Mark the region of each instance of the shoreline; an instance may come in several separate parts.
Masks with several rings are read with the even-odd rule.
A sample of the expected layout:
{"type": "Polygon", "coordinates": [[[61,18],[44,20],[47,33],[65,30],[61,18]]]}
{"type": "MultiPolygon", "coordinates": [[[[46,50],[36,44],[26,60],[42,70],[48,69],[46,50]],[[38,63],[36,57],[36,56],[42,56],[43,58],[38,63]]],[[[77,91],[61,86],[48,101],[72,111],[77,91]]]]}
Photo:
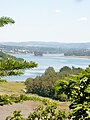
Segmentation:
{"type": "Polygon", "coordinates": [[[86,58],[90,59],[90,56],[63,56],[66,58],[86,58]]]}

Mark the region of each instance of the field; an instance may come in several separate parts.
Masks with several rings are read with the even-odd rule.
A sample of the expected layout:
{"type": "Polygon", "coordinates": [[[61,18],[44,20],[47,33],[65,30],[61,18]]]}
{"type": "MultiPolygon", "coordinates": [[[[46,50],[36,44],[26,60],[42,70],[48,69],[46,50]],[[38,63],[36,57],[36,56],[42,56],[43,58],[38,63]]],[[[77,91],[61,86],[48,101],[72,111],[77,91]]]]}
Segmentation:
{"type": "Polygon", "coordinates": [[[0,95],[7,94],[18,94],[22,93],[22,90],[25,89],[25,84],[22,82],[0,82],[0,95]]]}

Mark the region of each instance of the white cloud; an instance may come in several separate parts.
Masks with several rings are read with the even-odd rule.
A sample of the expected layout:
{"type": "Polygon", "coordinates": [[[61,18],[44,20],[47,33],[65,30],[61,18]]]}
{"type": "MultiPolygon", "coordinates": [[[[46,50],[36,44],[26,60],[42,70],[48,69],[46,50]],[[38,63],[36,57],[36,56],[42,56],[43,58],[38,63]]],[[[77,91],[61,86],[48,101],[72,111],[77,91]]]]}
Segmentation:
{"type": "Polygon", "coordinates": [[[88,18],[86,17],[82,17],[78,19],[79,22],[88,21],[88,18]]]}
{"type": "Polygon", "coordinates": [[[84,0],[75,0],[78,2],[82,2],[84,0]]]}
{"type": "Polygon", "coordinates": [[[56,10],[56,13],[61,13],[61,10],[56,10]]]}

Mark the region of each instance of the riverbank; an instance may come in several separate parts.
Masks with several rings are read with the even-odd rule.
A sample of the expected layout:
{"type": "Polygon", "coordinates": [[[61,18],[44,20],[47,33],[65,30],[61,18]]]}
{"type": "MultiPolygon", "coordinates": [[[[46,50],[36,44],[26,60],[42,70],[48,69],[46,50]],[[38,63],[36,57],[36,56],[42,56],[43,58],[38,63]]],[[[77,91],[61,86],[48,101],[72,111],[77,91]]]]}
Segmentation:
{"type": "Polygon", "coordinates": [[[63,56],[66,58],[86,58],[90,59],[90,56],[63,56]]]}

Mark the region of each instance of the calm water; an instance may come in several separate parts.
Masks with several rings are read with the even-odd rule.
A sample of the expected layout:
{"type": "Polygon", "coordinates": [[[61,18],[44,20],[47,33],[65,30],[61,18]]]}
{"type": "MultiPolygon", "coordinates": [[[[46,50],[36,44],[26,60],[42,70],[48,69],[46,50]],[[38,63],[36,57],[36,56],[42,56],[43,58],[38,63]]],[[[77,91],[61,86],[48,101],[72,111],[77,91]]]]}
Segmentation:
{"type": "Polygon", "coordinates": [[[35,77],[44,73],[45,69],[49,67],[50,66],[55,67],[53,68],[57,71],[59,71],[60,68],[64,66],[68,66],[72,67],[72,66],[76,67],[80,67],[85,68],[90,64],[90,59],[86,58],[68,58],[56,56],[35,56],[31,54],[14,54],[14,56],[16,56],[18,58],[23,58],[28,61],[36,61],[34,62],[38,63],[38,67],[36,68],[31,69],[27,70],[24,70],[25,74],[23,75],[18,76],[14,76],[4,77],[6,79],[10,81],[24,81],[28,78],[30,77],[35,78],[35,77]]]}

